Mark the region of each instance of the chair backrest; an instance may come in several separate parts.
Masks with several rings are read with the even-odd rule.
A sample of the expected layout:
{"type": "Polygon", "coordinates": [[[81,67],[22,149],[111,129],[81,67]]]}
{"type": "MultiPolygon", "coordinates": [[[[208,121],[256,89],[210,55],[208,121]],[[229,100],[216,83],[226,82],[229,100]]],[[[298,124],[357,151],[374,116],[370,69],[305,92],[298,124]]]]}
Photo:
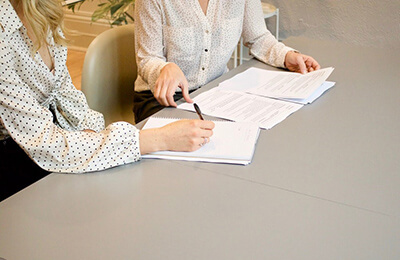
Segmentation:
{"type": "Polygon", "coordinates": [[[126,121],[134,124],[133,103],[133,92],[134,82],[137,76],[137,68],[135,55],[134,34],[134,25],[124,25],[107,30],[96,37],[90,45],[85,56],[82,74],[82,90],[86,95],[89,105],[92,109],[103,113],[107,124],[118,121],[126,121]]]}

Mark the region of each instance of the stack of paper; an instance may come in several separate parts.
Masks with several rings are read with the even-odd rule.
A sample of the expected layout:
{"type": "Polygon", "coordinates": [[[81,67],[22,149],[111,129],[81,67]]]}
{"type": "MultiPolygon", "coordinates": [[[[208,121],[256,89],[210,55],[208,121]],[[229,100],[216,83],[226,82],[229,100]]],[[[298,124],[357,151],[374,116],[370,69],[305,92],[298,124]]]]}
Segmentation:
{"type": "MultiPolygon", "coordinates": [[[[260,128],[269,129],[282,121],[291,114],[298,110],[304,105],[312,102],[320,96],[328,89],[334,86],[335,82],[324,82],[332,72],[334,68],[327,68],[308,73],[303,75],[298,73],[277,71],[271,71],[255,68],[251,68],[223,82],[216,88],[212,89],[197,96],[192,100],[200,106],[203,113],[208,115],[240,122],[250,122],[258,124],[260,128]]],[[[183,103],[178,106],[179,109],[194,111],[193,105],[188,103],[183,103]]]]}
{"type": "Polygon", "coordinates": [[[274,98],[304,104],[311,103],[321,95],[328,89],[334,86],[335,82],[325,82],[334,69],[330,67],[328,68],[322,69],[305,74],[301,74],[292,72],[272,71],[256,68],[251,68],[223,82],[219,86],[219,88],[226,91],[235,91],[248,93],[266,97],[274,98]]]}
{"type": "MultiPolygon", "coordinates": [[[[257,141],[260,129],[256,124],[231,122],[216,121],[212,137],[210,138],[210,142],[201,147],[197,150],[193,152],[180,152],[166,151],[156,152],[141,156],[145,158],[196,161],[237,164],[241,164],[245,165],[250,163],[254,153],[255,145],[257,141]]],[[[142,129],[146,129],[160,127],[175,121],[179,119],[160,118],[151,117],[142,129]]]]}

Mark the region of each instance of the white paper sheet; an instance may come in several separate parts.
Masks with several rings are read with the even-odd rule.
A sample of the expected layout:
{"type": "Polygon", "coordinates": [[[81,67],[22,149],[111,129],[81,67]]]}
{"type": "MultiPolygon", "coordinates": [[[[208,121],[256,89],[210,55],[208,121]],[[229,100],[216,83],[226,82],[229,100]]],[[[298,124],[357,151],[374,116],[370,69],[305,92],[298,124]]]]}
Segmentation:
{"type": "MultiPolygon", "coordinates": [[[[267,98],[261,97],[244,93],[232,91],[223,91],[218,88],[214,88],[197,96],[192,100],[199,105],[203,114],[227,119],[239,122],[249,122],[258,124],[260,128],[269,129],[282,121],[291,114],[300,109],[303,105],[267,98]]],[[[193,104],[187,103],[183,103],[178,106],[179,109],[194,111],[193,104]]]]}
{"type": "Polygon", "coordinates": [[[327,79],[334,69],[330,67],[328,68],[322,69],[305,74],[301,74],[292,72],[278,71],[272,71],[256,68],[251,68],[219,84],[219,89],[227,91],[236,91],[245,92],[261,96],[283,99],[294,99],[299,100],[308,99],[322,84],[327,79]]]}
{"type": "Polygon", "coordinates": [[[286,99],[282,98],[281,100],[292,102],[299,103],[304,105],[309,104],[313,102],[318,98],[326,91],[331,88],[335,85],[335,82],[325,81],[312,95],[305,99],[286,99]]]}
{"type": "MultiPolygon", "coordinates": [[[[257,125],[249,123],[243,123],[229,122],[215,121],[215,127],[213,131],[213,135],[210,139],[210,142],[206,144],[196,151],[192,152],[177,152],[167,151],[157,152],[141,156],[145,158],[168,159],[173,160],[180,160],[197,161],[223,163],[242,164],[246,165],[251,162],[254,152],[256,142],[260,131],[257,125]]],[[[143,128],[144,129],[160,127],[179,119],[161,118],[155,118],[151,117],[147,122],[143,128]]]]}

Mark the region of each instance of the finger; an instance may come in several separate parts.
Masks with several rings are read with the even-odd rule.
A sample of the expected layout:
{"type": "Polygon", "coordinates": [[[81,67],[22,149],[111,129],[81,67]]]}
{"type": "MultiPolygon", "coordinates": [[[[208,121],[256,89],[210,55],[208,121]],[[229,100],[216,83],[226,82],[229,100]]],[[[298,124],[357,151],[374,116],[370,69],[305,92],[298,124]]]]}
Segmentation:
{"type": "Polygon", "coordinates": [[[157,101],[161,104],[160,100],[159,99],[161,84],[159,81],[157,81],[155,86],[153,94],[157,101]]]}
{"type": "Polygon", "coordinates": [[[159,96],[159,100],[160,104],[162,104],[164,106],[168,106],[169,104],[166,97],[166,93],[169,87],[170,82],[166,82],[168,83],[164,84],[160,90],[159,96]]]}
{"type": "Polygon", "coordinates": [[[198,146],[202,147],[203,146],[207,144],[208,142],[209,144],[210,139],[207,137],[203,137],[199,139],[199,141],[197,141],[198,139],[196,139],[196,143],[198,142],[198,146]]]}
{"type": "Polygon", "coordinates": [[[196,131],[196,134],[200,137],[204,138],[208,138],[212,136],[213,135],[213,131],[209,129],[198,129],[200,130],[196,131]]]}
{"type": "Polygon", "coordinates": [[[211,121],[205,120],[199,120],[200,122],[198,123],[200,128],[203,129],[207,130],[211,130],[214,129],[215,125],[215,123],[211,121]]]}
{"type": "Polygon", "coordinates": [[[314,64],[313,62],[313,67],[315,70],[319,70],[320,68],[320,66],[318,62],[316,60],[314,64]]]}
{"type": "Polygon", "coordinates": [[[191,103],[193,103],[193,100],[190,98],[189,93],[189,88],[187,80],[185,79],[180,87],[182,89],[182,93],[183,97],[184,98],[186,102],[191,103]]]}
{"type": "Polygon", "coordinates": [[[203,142],[202,146],[207,145],[205,144],[209,143],[209,140],[211,140],[207,137],[205,137],[204,139],[203,137],[203,142]]]}
{"type": "Polygon", "coordinates": [[[199,148],[203,146],[205,143],[204,138],[196,138],[196,141],[195,142],[199,148]]]}
{"type": "Polygon", "coordinates": [[[307,59],[305,62],[307,69],[308,72],[310,72],[314,71],[314,67],[313,69],[312,64],[313,63],[312,59],[307,59]]]}
{"type": "Polygon", "coordinates": [[[308,68],[312,67],[313,63],[313,60],[311,58],[307,58],[305,62],[307,67],[308,68]]]}
{"type": "Polygon", "coordinates": [[[177,105],[175,101],[174,102],[174,97],[176,89],[176,86],[172,85],[171,84],[167,91],[166,96],[167,101],[170,107],[171,106],[176,107],[177,105]]]}
{"type": "Polygon", "coordinates": [[[211,121],[205,120],[196,119],[192,119],[190,120],[179,120],[182,121],[186,121],[186,123],[190,126],[188,127],[194,128],[206,130],[211,130],[215,127],[215,123],[211,121]]]}
{"type": "Polygon", "coordinates": [[[308,57],[307,63],[307,67],[310,68],[314,69],[312,70],[316,70],[320,69],[320,65],[318,63],[314,58],[310,57],[308,57]]]}
{"type": "Polygon", "coordinates": [[[296,61],[298,66],[301,73],[304,74],[307,72],[306,65],[304,61],[303,56],[299,55],[296,57],[296,61]]]}
{"type": "Polygon", "coordinates": [[[168,106],[167,105],[165,98],[165,94],[163,94],[166,90],[166,89],[168,82],[167,82],[164,80],[156,83],[156,86],[154,92],[154,96],[159,103],[164,106],[168,106]]]}

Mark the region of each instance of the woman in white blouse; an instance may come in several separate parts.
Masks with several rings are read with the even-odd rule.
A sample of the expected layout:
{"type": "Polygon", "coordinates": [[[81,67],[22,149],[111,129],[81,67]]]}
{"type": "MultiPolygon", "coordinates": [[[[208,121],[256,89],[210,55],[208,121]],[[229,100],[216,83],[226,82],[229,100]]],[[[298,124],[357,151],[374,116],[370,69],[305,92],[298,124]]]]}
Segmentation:
{"type": "Polygon", "coordinates": [[[135,83],[134,109],[135,117],[140,121],[165,106],[176,106],[175,101],[183,96],[186,101],[192,102],[188,93],[218,77],[227,71],[227,64],[240,38],[243,37],[245,45],[249,47],[252,55],[258,59],[268,64],[298,72],[305,73],[319,68],[319,64],[311,57],[296,52],[277,41],[265,26],[260,0],[135,0],[135,25],[138,77],[135,83]]]}
{"type": "Polygon", "coordinates": [[[73,86],[66,65],[66,50],[62,31],[63,12],[60,0],[0,0],[0,201],[51,172],[81,173],[101,170],[139,160],[142,154],[160,150],[192,151],[209,141],[214,125],[211,121],[189,120],[182,120],[161,128],[140,131],[126,122],[120,122],[104,127],[104,120],[101,114],[90,109],[83,94],[73,86]]]}

